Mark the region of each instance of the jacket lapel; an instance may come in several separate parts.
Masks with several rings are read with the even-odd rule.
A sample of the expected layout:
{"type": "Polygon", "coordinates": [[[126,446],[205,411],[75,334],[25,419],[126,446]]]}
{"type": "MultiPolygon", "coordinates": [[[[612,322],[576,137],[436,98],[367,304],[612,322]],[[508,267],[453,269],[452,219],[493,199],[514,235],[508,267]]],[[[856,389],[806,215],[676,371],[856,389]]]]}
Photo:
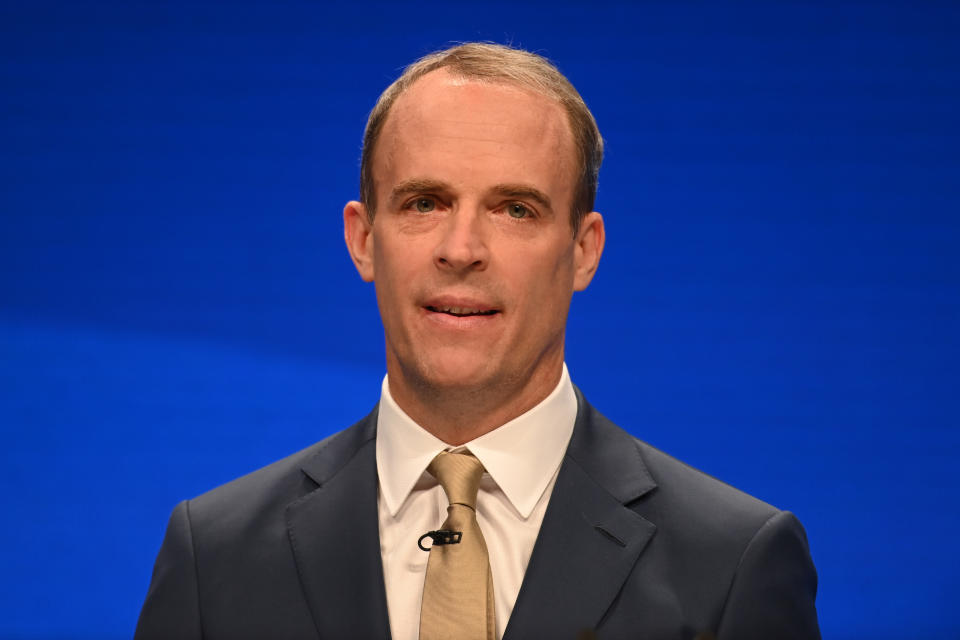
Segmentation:
{"type": "Polygon", "coordinates": [[[577,390],[579,409],[573,435],[561,468],[512,614],[503,640],[526,638],[575,638],[579,632],[594,629],[604,616],[656,529],[652,523],[624,505],[657,487],[642,461],[635,439],[594,410],[577,390]]]}
{"type": "Polygon", "coordinates": [[[350,429],[332,437],[320,451],[303,465],[302,470],[318,487],[287,506],[286,515],[288,532],[303,589],[320,638],[390,638],[389,627],[378,531],[377,498],[378,489],[375,456],[375,441],[377,409],[350,429]]]}

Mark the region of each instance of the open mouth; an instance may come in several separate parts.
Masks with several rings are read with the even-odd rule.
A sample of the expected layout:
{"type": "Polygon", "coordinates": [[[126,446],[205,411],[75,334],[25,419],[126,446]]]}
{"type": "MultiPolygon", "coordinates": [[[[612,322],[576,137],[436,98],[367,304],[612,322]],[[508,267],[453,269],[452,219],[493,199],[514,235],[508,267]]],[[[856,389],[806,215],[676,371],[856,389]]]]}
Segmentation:
{"type": "Polygon", "coordinates": [[[499,313],[497,309],[474,309],[463,307],[449,307],[445,306],[441,307],[428,305],[424,308],[435,313],[441,313],[456,317],[489,316],[499,313]]]}

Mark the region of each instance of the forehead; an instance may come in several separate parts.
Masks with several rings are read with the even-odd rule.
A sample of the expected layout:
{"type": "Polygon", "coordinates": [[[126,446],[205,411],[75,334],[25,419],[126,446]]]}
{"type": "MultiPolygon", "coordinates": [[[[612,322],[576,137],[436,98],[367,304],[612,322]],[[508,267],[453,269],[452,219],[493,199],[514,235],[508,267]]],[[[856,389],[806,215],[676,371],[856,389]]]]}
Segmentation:
{"type": "Polygon", "coordinates": [[[572,189],[577,163],[573,137],[566,112],[557,101],[539,93],[513,85],[460,78],[442,69],[424,75],[409,88],[394,103],[383,129],[373,160],[379,190],[393,182],[424,174],[446,173],[453,183],[459,177],[470,183],[487,177],[505,182],[529,181],[539,182],[538,187],[562,191],[572,189]]]}

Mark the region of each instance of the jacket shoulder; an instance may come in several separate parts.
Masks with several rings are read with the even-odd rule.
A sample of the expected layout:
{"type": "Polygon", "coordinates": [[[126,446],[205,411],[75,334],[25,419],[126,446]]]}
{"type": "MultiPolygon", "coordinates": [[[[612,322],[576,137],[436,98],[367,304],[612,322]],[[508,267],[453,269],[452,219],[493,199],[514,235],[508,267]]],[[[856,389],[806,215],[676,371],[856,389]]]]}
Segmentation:
{"type": "Polygon", "coordinates": [[[710,629],[718,640],[757,638],[819,639],[815,603],[817,580],[804,529],[792,513],[781,510],[695,468],[632,436],[583,402],[583,434],[579,456],[584,462],[591,459],[587,451],[602,451],[591,463],[592,477],[608,487],[617,487],[618,478],[632,478],[631,483],[642,488],[639,492],[625,492],[624,506],[648,521],[656,528],[633,573],[636,579],[626,582],[620,600],[628,605],[607,616],[611,637],[629,637],[641,622],[634,613],[639,609],[694,629],[710,629]],[[649,576],[656,576],[656,589],[650,589],[649,576]]]}
{"type": "Polygon", "coordinates": [[[665,520],[682,519],[688,523],[713,524],[726,530],[738,522],[747,521],[752,524],[751,534],[780,510],[664,452],[636,437],[610,420],[585,400],[577,389],[579,404],[577,423],[570,447],[572,454],[589,472],[592,477],[643,515],[648,511],[658,525],[665,520]]]}
{"type": "Polygon", "coordinates": [[[658,485],[653,498],[657,501],[668,502],[685,516],[698,520],[717,521],[725,526],[740,520],[756,521],[753,531],[767,520],[781,511],[777,508],[698,469],[660,450],[641,440],[634,438],[634,442],[648,470],[658,485]]]}
{"type": "Polygon", "coordinates": [[[270,515],[281,514],[287,505],[317,488],[325,476],[332,475],[366,443],[375,438],[376,408],[368,416],[351,426],[286,457],[206,492],[188,501],[191,524],[197,533],[213,530],[220,532],[243,530],[249,526],[271,520],[270,515]]]}

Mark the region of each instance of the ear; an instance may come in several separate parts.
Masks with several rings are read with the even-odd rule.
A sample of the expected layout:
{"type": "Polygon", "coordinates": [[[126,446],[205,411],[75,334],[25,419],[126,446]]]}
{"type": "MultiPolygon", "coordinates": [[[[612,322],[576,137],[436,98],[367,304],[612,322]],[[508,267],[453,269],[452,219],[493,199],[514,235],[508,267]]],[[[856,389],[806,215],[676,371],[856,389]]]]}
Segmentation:
{"type": "Polygon", "coordinates": [[[605,231],[602,215],[597,212],[590,212],[584,216],[575,239],[574,253],[574,291],[581,291],[587,288],[596,272],[605,242],[605,231]]]}
{"type": "Polygon", "coordinates": [[[373,281],[374,277],[372,222],[369,218],[364,204],[356,201],[351,201],[346,204],[343,212],[344,226],[344,236],[348,251],[361,278],[367,282],[373,281]]]}

